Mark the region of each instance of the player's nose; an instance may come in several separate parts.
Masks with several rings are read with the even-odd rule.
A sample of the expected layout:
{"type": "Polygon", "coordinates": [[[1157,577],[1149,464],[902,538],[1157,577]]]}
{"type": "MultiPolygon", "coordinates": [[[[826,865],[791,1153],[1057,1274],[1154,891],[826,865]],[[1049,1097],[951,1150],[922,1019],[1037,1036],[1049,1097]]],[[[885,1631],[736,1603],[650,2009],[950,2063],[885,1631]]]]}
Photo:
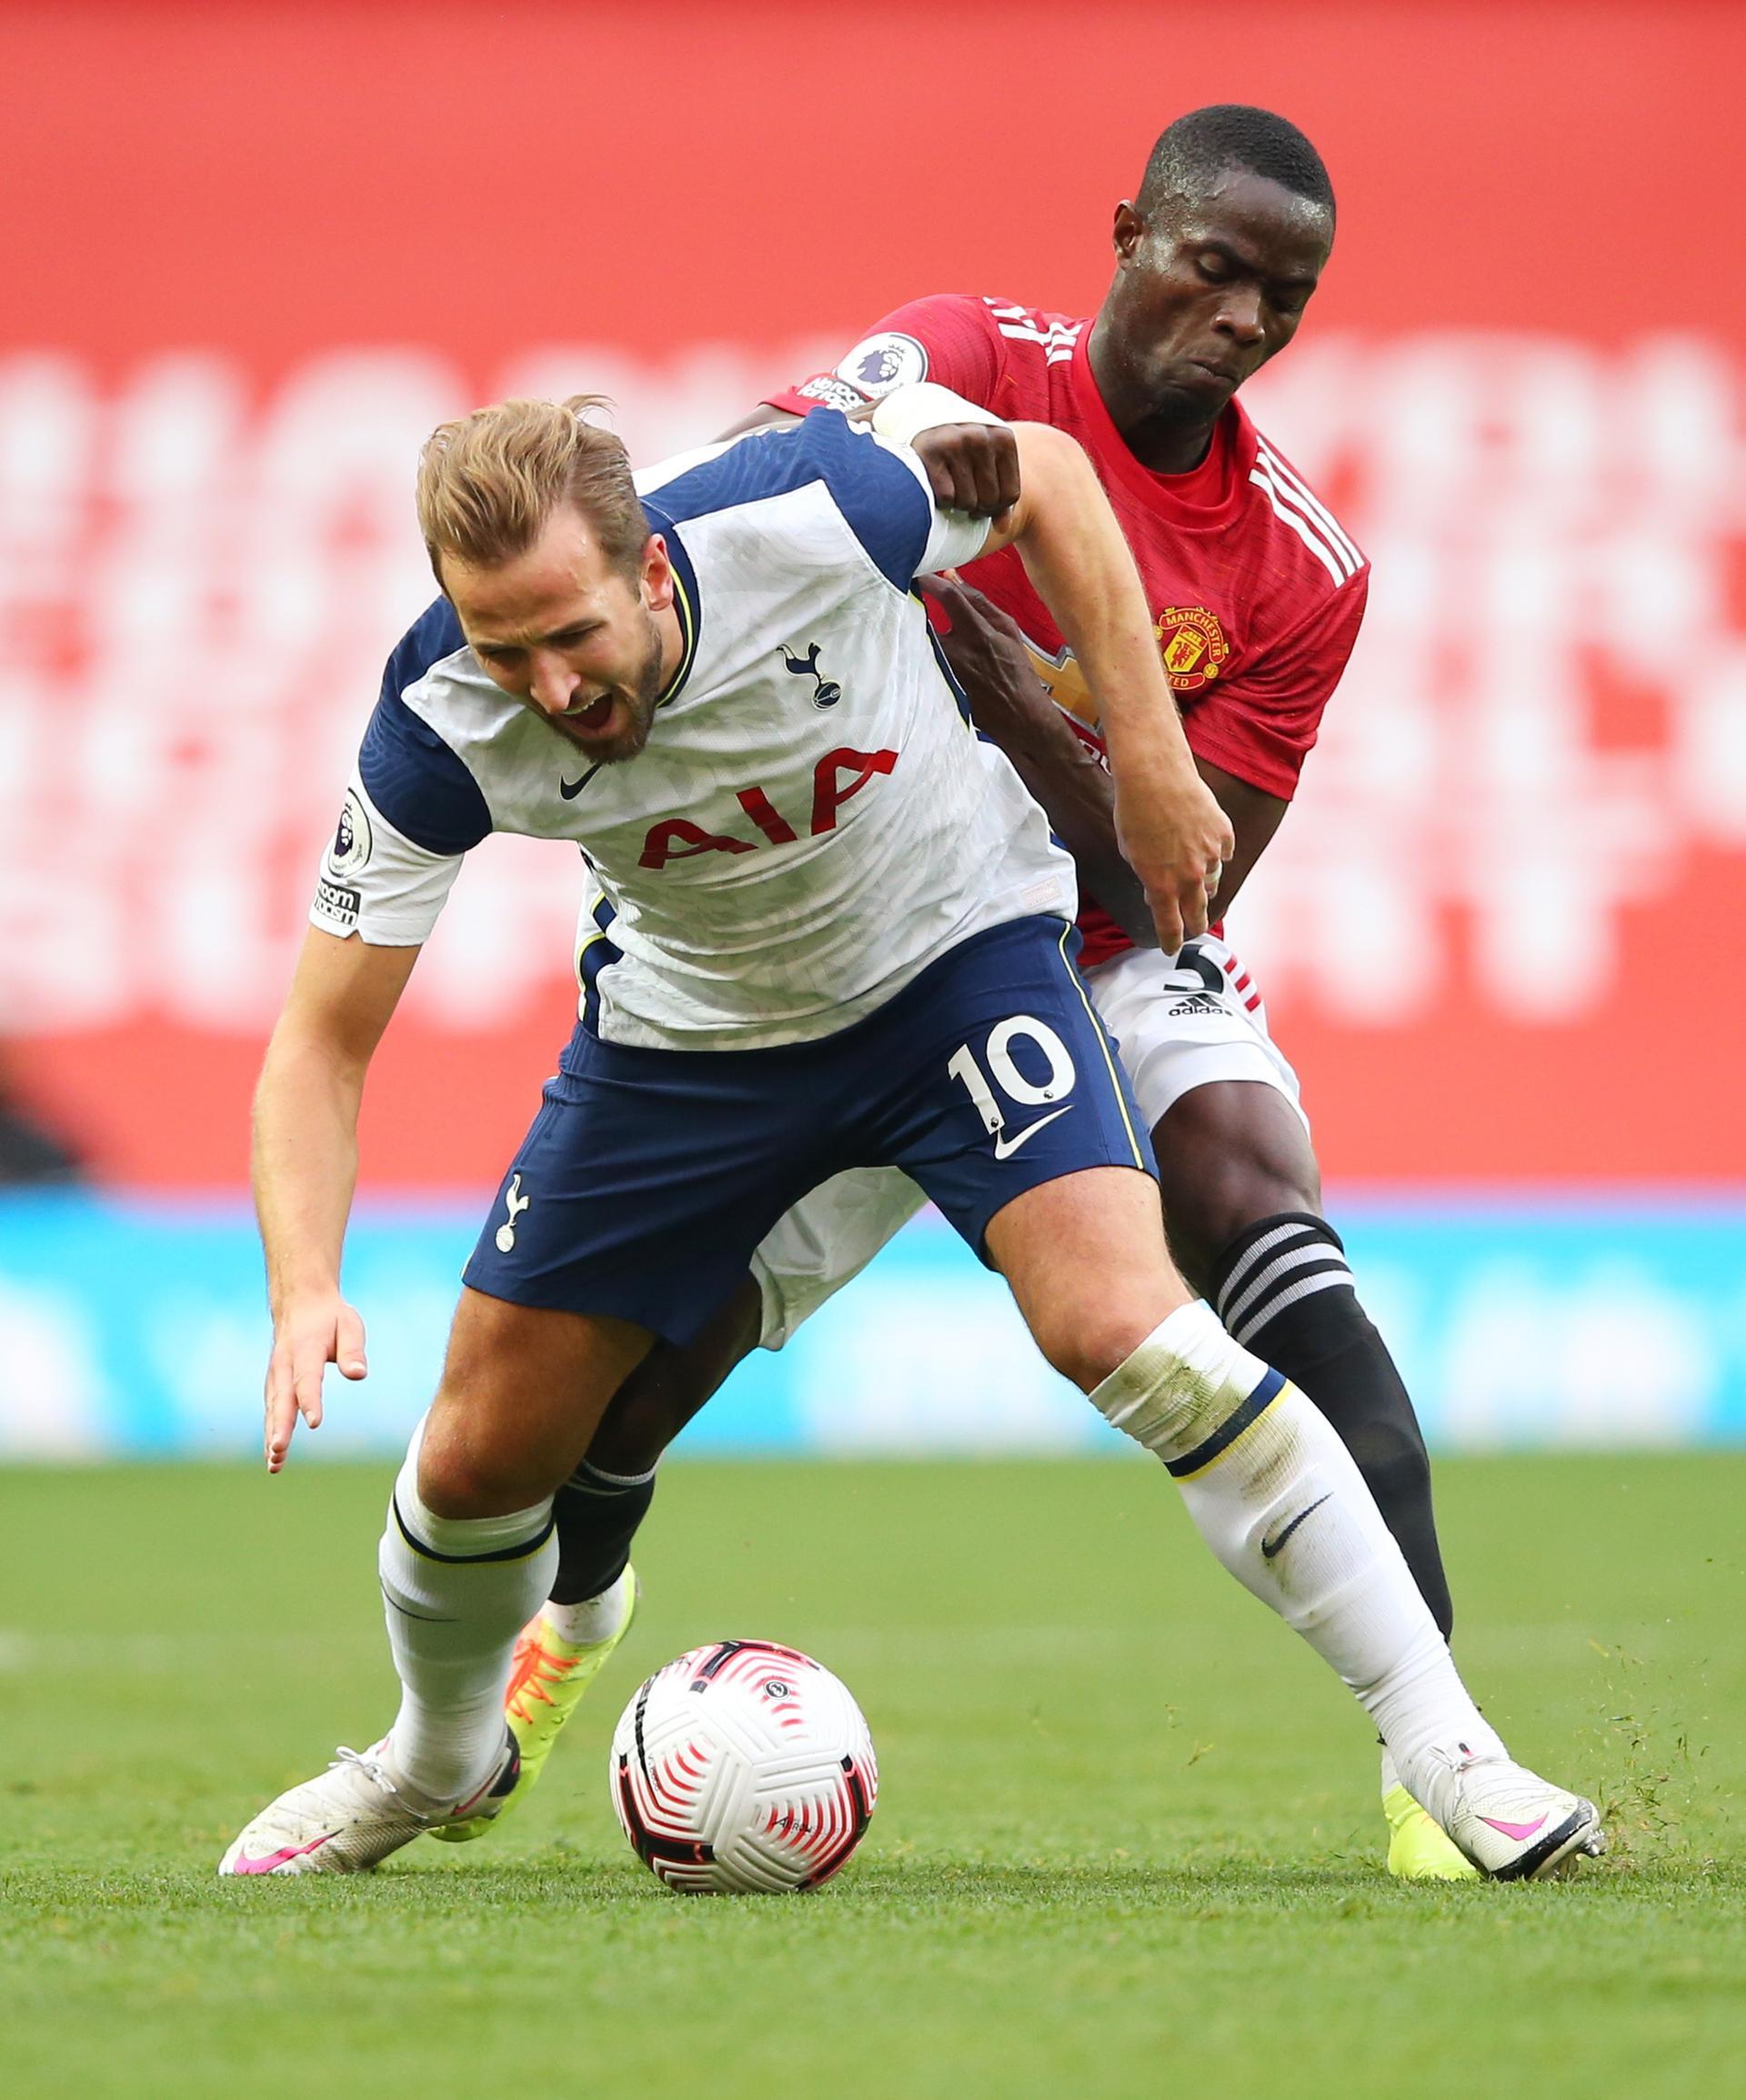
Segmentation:
{"type": "Polygon", "coordinates": [[[1229,336],[1245,346],[1259,344],[1264,337],[1260,295],[1258,288],[1233,286],[1221,305],[1217,323],[1229,336]]]}
{"type": "Polygon", "coordinates": [[[553,716],[564,714],[580,684],[579,677],[555,653],[535,652],[530,668],[529,699],[542,711],[553,716]]]}

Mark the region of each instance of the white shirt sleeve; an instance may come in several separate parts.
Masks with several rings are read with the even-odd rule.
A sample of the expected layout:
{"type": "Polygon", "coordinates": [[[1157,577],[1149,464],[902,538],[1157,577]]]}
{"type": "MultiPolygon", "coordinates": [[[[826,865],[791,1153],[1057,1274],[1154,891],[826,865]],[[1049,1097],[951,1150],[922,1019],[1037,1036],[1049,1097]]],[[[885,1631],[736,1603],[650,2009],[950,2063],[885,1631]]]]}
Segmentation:
{"type": "Polygon", "coordinates": [[[926,548],[915,568],[918,575],[931,574],[973,561],[984,551],[993,521],[961,511],[946,511],[935,506],[931,484],[925,466],[908,444],[888,439],[874,432],[875,440],[885,450],[900,459],[914,473],[927,494],[934,516],[926,548]]]}
{"type": "Polygon", "coordinates": [[[341,938],[356,934],[371,946],[414,946],[423,944],[434,928],[465,856],[436,854],[405,839],[376,809],[356,774],[346,793],[336,835],[324,855],[309,921],[315,927],[341,938]]]}

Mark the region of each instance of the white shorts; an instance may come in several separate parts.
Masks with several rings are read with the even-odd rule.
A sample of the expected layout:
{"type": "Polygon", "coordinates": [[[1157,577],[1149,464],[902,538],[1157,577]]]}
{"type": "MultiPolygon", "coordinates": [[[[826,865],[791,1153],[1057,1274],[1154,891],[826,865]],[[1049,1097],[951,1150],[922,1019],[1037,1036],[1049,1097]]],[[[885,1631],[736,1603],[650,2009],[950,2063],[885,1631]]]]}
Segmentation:
{"type": "MultiPolygon", "coordinates": [[[[1152,950],[1132,950],[1084,973],[1099,1016],[1115,1040],[1148,1128],[1154,1131],[1172,1105],[1198,1087],[1227,1080],[1268,1084],[1285,1098],[1308,1130],[1295,1072],[1270,1039],[1259,990],[1223,940],[1206,935],[1189,943],[1173,960],[1152,950]]],[[[763,1302],[761,1346],[778,1350],[813,1313],[864,1268],[927,1201],[918,1184],[898,1169],[857,1170],[832,1178],[788,1211],[758,1246],[751,1263],[763,1302]]]]}
{"type": "Polygon", "coordinates": [[[1296,1074],[1269,1036],[1263,1000],[1252,979],[1223,940],[1209,935],[1189,941],[1173,961],[1153,950],[1131,950],[1084,974],[1100,1017],[1114,1038],[1149,1129],[1154,1130],[1175,1102],[1199,1086],[1224,1080],[1246,1080],[1269,1085],[1285,1097],[1308,1131],[1296,1074]]]}

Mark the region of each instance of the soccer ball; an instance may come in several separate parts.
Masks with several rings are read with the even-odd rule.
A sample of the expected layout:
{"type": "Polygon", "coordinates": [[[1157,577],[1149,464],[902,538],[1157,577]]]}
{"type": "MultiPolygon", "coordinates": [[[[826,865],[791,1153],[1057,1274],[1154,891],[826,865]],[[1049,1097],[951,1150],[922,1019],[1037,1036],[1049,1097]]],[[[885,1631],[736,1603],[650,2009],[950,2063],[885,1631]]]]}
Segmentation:
{"type": "Polygon", "coordinates": [[[685,1893],[788,1893],[816,1887],[843,1866],[867,1829],[877,1799],[878,1766],[868,1726],[848,1689],[820,1664],[796,1650],[765,1642],[728,1640],[688,1651],[644,1683],[619,1719],[611,1750],[611,1787],[617,1817],[637,1854],[669,1888],[685,1893]]]}

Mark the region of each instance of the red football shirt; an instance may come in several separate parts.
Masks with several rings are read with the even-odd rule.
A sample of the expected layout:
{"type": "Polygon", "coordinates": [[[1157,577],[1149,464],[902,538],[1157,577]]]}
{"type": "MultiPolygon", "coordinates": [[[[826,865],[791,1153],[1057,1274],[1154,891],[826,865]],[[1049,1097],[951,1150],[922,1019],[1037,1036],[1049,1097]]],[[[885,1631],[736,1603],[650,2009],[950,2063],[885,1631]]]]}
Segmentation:
{"type": "MultiPolygon", "coordinates": [[[[1137,560],[1166,669],[1195,754],[1261,791],[1289,800],[1326,705],[1348,662],[1365,607],[1369,566],[1358,547],[1234,400],[1219,418],[1206,460],[1187,474],[1159,475],[1140,465],[1121,439],[1099,395],[1087,356],[1089,323],[969,294],[920,298],[892,312],[835,367],[769,399],[799,414],[819,404],[848,407],[927,377],[1010,420],[1046,422],[1075,437],[1093,463],[1137,560]]],[[[1081,672],[1030,584],[1014,548],[971,565],[964,577],[1018,622],[1050,695],[1099,748],[1095,712],[1081,672]]],[[[1108,915],[1089,899],[1081,915],[1087,968],[1131,945],[1108,915]]]]}

